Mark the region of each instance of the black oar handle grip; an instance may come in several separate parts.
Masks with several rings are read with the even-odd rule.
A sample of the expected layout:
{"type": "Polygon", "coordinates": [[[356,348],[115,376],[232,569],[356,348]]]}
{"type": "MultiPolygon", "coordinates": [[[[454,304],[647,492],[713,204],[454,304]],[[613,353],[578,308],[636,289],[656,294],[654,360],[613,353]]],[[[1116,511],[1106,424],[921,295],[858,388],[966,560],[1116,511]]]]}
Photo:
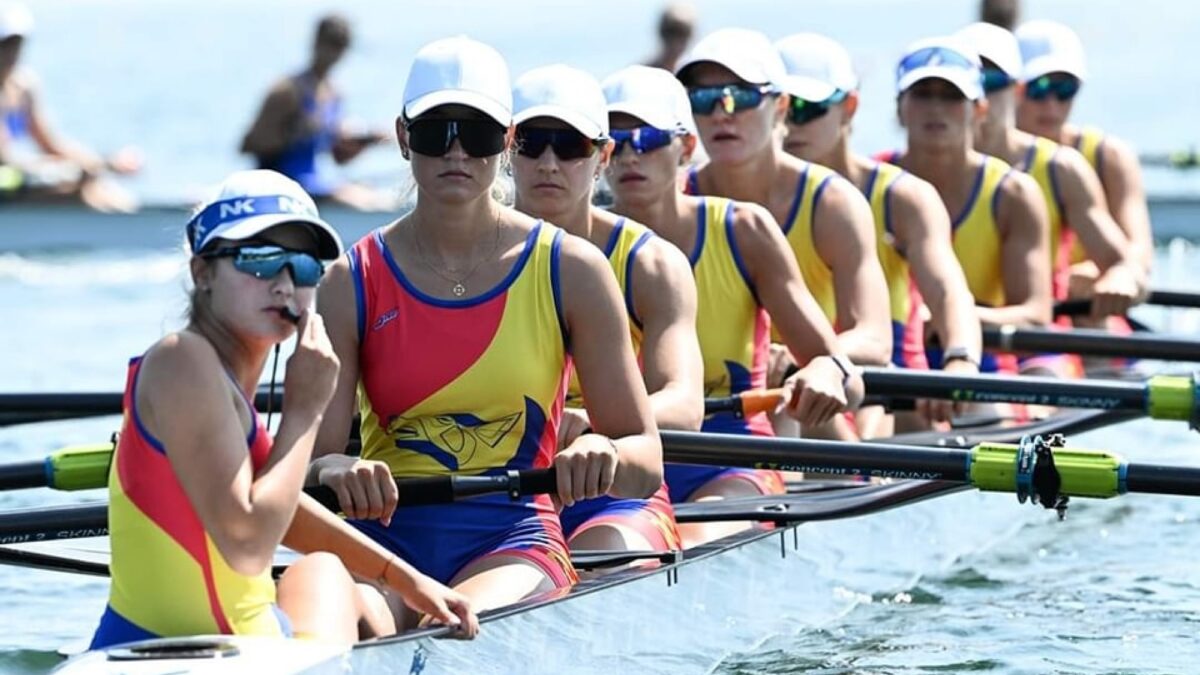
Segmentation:
{"type": "MultiPolygon", "coordinates": [[[[403,506],[413,506],[448,503],[462,498],[500,493],[506,493],[514,500],[522,496],[554,492],[558,489],[555,468],[521,471],[511,470],[502,474],[478,476],[443,476],[396,479],[398,491],[398,505],[403,506]]],[[[305,488],[305,492],[326,508],[335,512],[340,511],[340,505],[336,494],[330,487],[323,486],[305,488]]]]}

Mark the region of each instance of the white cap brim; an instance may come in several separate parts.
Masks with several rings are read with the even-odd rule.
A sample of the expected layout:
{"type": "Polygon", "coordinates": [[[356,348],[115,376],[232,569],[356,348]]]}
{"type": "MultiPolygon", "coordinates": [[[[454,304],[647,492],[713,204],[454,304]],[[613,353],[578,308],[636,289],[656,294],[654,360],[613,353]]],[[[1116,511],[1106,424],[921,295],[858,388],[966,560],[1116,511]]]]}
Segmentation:
{"type": "Polygon", "coordinates": [[[835,85],[809,77],[796,75],[788,75],[783,78],[781,85],[785,93],[807,101],[816,102],[827,100],[840,90],[835,85]]]}
{"type": "Polygon", "coordinates": [[[604,129],[586,115],[576,110],[556,105],[538,105],[523,110],[513,117],[513,123],[518,125],[528,120],[540,117],[546,117],[556,119],[566,123],[585,136],[590,139],[598,139],[605,135],[604,129]]]}
{"type": "MultiPolygon", "coordinates": [[[[672,115],[652,106],[642,106],[638,102],[628,101],[608,105],[609,114],[620,113],[626,114],[639,119],[649,126],[666,130],[673,130],[681,127],[672,115]]],[[[695,130],[684,127],[690,133],[695,134],[695,130]]]]}
{"type": "Polygon", "coordinates": [[[1024,67],[1024,78],[1026,82],[1034,80],[1050,73],[1061,72],[1071,75],[1082,81],[1086,79],[1087,72],[1076,60],[1063,57],[1057,54],[1047,54],[1030,60],[1024,67]]]}
{"type": "Polygon", "coordinates": [[[503,126],[508,128],[512,123],[512,116],[510,108],[502,103],[477,92],[458,89],[441,89],[417,98],[405,106],[404,111],[407,118],[411,120],[437,107],[445,105],[460,105],[473,108],[489,116],[503,126]]]}
{"type": "Polygon", "coordinates": [[[712,63],[723,67],[727,69],[740,79],[750,84],[765,85],[772,85],[763,69],[752,64],[743,62],[737,63],[730,59],[720,59],[707,56],[703,56],[685,62],[679,65],[675,71],[677,75],[681,75],[691,66],[702,63],[712,63]]]}
{"type": "Polygon", "coordinates": [[[902,93],[921,81],[929,79],[940,79],[948,82],[955,86],[963,95],[972,100],[977,100],[983,96],[982,86],[977,77],[973,77],[971,71],[956,67],[933,66],[917,68],[905,74],[897,83],[897,90],[902,93]]]}
{"type": "Polygon", "coordinates": [[[216,229],[201,243],[197,251],[203,251],[212,241],[219,239],[239,241],[251,238],[267,230],[280,225],[294,223],[310,225],[317,236],[318,246],[318,258],[325,260],[334,260],[343,254],[343,247],[340,236],[332,226],[320,219],[298,214],[271,214],[246,218],[216,229]]]}

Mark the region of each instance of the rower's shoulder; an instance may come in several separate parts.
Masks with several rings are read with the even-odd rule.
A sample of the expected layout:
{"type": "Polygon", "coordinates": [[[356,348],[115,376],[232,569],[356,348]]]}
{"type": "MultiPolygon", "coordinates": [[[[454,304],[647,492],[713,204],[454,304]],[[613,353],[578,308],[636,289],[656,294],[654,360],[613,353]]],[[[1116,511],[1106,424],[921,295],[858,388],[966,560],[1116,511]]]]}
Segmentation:
{"type": "Polygon", "coordinates": [[[194,331],[183,330],[166,335],[153,345],[142,357],[139,380],[144,391],[153,392],[162,387],[175,388],[181,386],[194,387],[213,382],[214,376],[223,366],[217,353],[211,342],[194,331]]]}
{"type": "MultiPolygon", "coordinates": [[[[691,265],[685,254],[677,247],[669,241],[656,235],[646,227],[648,234],[633,259],[632,267],[639,280],[648,280],[646,292],[663,292],[678,287],[682,280],[691,280],[691,265]]],[[[635,289],[640,287],[635,284],[635,289]]]]}
{"type": "Polygon", "coordinates": [[[902,170],[887,187],[888,208],[897,220],[906,222],[913,219],[922,220],[937,216],[948,218],[940,195],[931,183],[913,174],[902,170]]]}

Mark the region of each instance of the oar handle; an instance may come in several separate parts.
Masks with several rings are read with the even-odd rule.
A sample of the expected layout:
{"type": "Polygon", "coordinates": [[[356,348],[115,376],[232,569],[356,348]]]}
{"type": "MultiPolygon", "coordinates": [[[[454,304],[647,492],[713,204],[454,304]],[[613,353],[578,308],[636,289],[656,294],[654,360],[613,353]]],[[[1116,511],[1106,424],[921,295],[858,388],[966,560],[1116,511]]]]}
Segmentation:
{"type": "Polygon", "coordinates": [[[783,400],[783,389],[752,389],[728,397],[708,398],[704,400],[705,408],[705,414],[730,413],[739,418],[761,413],[773,411],[783,400]]]}
{"type": "MultiPolygon", "coordinates": [[[[516,500],[523,496],[551,493],[558,489],[555,468],[520,471],[509,470],[497,475],[466,476],[456,475],[396,479],[399,506],[413,506],[448,503],[460,499],[491,494],[507,493],[511,499],[516,500]]],[[[340,511],[339,501],[334,490],[325,486],[306,487],[304,491],[332,512],[340,511]]]]}

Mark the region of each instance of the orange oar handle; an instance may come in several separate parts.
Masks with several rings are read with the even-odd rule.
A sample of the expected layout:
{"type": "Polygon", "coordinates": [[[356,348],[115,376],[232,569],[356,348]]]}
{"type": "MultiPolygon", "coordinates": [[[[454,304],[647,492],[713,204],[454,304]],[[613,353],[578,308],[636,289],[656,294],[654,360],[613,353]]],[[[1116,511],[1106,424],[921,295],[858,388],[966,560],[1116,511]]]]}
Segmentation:
{"type": "Polygon", "coordinates": [[[744,417],[763,412],[770,412],[776,409],[783,400],[783,389],[767,389],[765,390],[751,390],[743,392],[739,395],[742,405],[742,413],[744,417]]]}

